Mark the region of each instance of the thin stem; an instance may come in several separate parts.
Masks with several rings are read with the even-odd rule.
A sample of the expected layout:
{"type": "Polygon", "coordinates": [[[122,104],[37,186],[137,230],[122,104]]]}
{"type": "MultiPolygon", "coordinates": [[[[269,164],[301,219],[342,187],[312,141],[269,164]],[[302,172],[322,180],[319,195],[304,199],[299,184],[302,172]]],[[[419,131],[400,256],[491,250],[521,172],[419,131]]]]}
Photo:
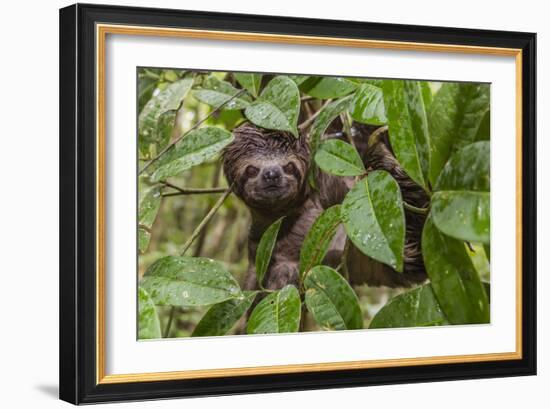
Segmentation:
{"type": "Polygon", "coordinates": [[[212,218],[218,210],[222,205],[231,192],[231,189],[228,189],[218,200],[208,213],[203,219],[193,232],[191,236],[185,243],[183,247],[181,254],[183,256],[193,243],[203,229],[212,218]]]}
{"type": "Polygon", "coordinates": [[[189,129],[183,134],[162,150],[156,157],[152,159],[142,167],[138,173],[140,175],[150,166],[172,148],[181,140],[188,134],[192,131],[196,129],[222,108],[230,102],[242,94],[247,90],[243,89],[238,92],[230,98],[225,101],[209,113],[206,117],[199,121],[189,129]]]}
{"type": "Polygon", "coordinates": [[[414,213],[426,215],[424,214],[428,214],[429,210],[429,208],[420,208],[407,203],[408,202],[403,202],[404,208],[414,213]]]}
{"type": "Polygon", "coordinates": [[[354,146],[355,148],[355,144],[353,140],[351,127],[351,123],[349,115],[346,111],[340,115],[341,120],[343,124],[344,132],[350,144],[354,146]]]}
{"type": "Polygon", "coordinates": [[[182,188],[165,181],[160,182],[170,188],[177,190],[177,192],[162,193],[162,197],[166,197],[182,195],[201,194],[220,193],[224,193],[229,189],[224,187],[200,188],[182,188]]]}
{"type": "Polygon", "coordinates": [[[168,338],[170,331],[173,319],[174,319],[175,311],[176,307],[172,306],[170,312],[170,313],[167,324],[165,328],[164,334],[164,338],[168,338]]]}
{"type": "Polygon", "coordinates": [[[299,130],[303,130],[311,125],[316,118],[318,117],[321,112],[332,100],[330,99],[325,102],[321,108],[312,115],[306,120],[297,126],[299,130]]]}

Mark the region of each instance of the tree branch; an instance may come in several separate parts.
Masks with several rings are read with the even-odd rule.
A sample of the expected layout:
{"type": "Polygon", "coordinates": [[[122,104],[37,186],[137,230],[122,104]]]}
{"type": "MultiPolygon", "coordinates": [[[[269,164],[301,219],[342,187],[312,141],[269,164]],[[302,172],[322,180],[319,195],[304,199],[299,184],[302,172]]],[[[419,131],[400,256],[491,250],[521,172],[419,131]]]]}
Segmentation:
{"type": "Polygon", "coordinates": [[[199,121],[189,129],[183,134],[166,147],[154,158],[147,163],[139,170],[138,175],[140,175],[155,162],[173,147],[188,134],[192,131],[196,129],[222,108],[230,102],[247,91],[244,89],[238,92],[230,98],[225,101],[209,113],[206,117],[199,121]]]}
{"type": "Polygon", "coordinates": [[[162,197],[167,197],[183,195],[201,194],[224,193],[229,189],[224,187],[200,188],[182,188],[165,181],[160,182],[170,188],[177,190],[177,192],[162,193],[162,197]]]}
{"type": "Polygon", "coordinates": [[[320,113],[332,100],[330,99],[324,103],[322,107],[318,110],[306,120],[300,124],[298,125],[298,129],[302,131],[303,130],[312,124],[315,119],[317,118],[320,113]]]}
{"type": "Polygon", "coordinates": [[[208,213],[203,219],[193,232],[191,236],[185,243],[182,250],[181,255],[183,256],[190,247],[194,241],[199,235],[202,230],[222,205],[231,192],[231,187],[222,195],[208,213]]]}

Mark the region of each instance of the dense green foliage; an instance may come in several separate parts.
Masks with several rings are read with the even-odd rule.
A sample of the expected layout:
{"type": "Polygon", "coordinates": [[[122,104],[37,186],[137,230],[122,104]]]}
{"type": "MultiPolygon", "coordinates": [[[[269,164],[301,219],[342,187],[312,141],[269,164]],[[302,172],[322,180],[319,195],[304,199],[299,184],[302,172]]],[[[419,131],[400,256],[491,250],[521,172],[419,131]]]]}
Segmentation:
{"type": "MultiPolygon", "coordinates": [[[[273,75],[246,73],[213,73],[150,69],[138,70],[139,181],[140,199],[138,222],[138,245],[140,253],[138,335],[140,339],[187,335],[210,336],[234,333],[239,326],[251,334],[294,332],[301,330],[339,330],[482,323],[489,322],[489,293],[483,280],[489,279],[490,205],[489,86],[484,84],[432,83],[422,81],[273,75]],[[312,152],[312,172],[326,172],[340,177],[353,176],[356,182],[341,204],[325,210],[316,220],[306,237],[300,252],[300,283],[277,290],[242,291],[239,285],[247,268],[245,251],[247,223],[247,210],[229,194],[220,177],[219,153],[233,138],[231,129],[246,120],[267,129],[307,134],[312,152]],[[428,215],[422,234],[422,253],[430,282],[409,290],[351,288],[344,272],[321,264],[336,230],[343,225],[348,238],[364,254],[402,273],[405,247],[405,204],[398,184],[388,172],[366,169],[353,143],[325,137],[326,132],[338,117],[344,133],[349,132],[351,121],[388,128],[391,147],[402,168],[431,198],[430,205],[417,211],[428,215]]],[[[282,219],[278,220],[265,231],[259,243],[255,265],[259,283],[268,269],[282,219]]]]}

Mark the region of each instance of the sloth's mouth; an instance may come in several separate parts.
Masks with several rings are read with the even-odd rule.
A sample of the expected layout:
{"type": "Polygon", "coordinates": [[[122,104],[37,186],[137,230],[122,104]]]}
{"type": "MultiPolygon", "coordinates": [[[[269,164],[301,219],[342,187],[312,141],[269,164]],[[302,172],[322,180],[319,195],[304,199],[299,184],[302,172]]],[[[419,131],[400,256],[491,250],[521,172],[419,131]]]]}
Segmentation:
{"type": "Polygon", "coordinates": [[[277,184],[269,184],[271,185],[264,186],[264,190],[271,192],[280,190],[282,187],[281,185],[277,184]]]}

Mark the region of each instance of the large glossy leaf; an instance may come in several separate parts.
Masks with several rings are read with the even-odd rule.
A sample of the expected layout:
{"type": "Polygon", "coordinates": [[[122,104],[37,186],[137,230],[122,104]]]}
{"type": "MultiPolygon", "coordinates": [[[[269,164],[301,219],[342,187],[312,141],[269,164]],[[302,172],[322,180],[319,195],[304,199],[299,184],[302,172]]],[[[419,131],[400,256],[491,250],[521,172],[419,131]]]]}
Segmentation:
{"type": "Polygon", "coordinates": [[[245,88],[249,93],[255,97],[257,97],[259,92],[262,78],[262,74],[248,73],[234,73],[234,75],[239,84],[245,88]]]}
{"type": "Polygon", "coordinates": [[[375,171],[370,173],[367,178],[359,181],[348,193],[344,199],[341,210],[341,215],[347,235],[357,248],[370,257],[388,265],[397,271],[403,271],[403,253],[405,237],[405,217],[400,189],[397,183],[387,171],[375,171]]]}
{"type": "Polygon", "coordinates": [[[138,287],[138,339],[153,339],[162,337],[159,318],[153,301],[145,289],[138,287]]]}
{"type": "Polygon", "coordinates": [[[454,324],[466,324],[485,323],[489,322],[490,315],[488,299],[479,276],[470,258],[467,253],[463,242],[447,236],[440,232],[433,223],[430,215],[424,226],[422,237],[422,249],[425,266],[434,292],[442,309],[450,322],[454,324]]]}
{"type": "Polygon", "coordinates": [[[436,183],[437,178],[450,156],[459,149],[477,140],[488,139],[488,136],[477,136],[483,121],[490,107],[490,89],[488,84],[444,83],[435,96],[429,111],[429,121],[431,156],[431,160],[429,176],[432,184],[436,183]]]}
{"type": "Polygon", "coordinates": [[[353,97],[350,110],[350,114],[355,121],[366,124],[379,125],[384,125],[387,121],[385,109],[382,89],[368,83],[364,83],[358,88],[353,97]]]}
{"type": "Polygon", "coordinates": [[[476,242],[489,243],[490,239],[490,142],[482,141],[469,145],[455,153],[446,164],[438,178],[435,188],[436,192],[433,196],[431,213],[435,224],[443,233],[461,240],[476,242]]]}
{"type": "Polygon", "coordinates": [[[156,305],[189,306],[201,306],[215,304],[229,299],[242,297],[243,295],[236,281],[226,268],[218,262],[207,258],[180,256],[168,256],[158,260],[147,269],[140,283],[142,287],[146,289],[154,301],[156,305]]]}
{"type": "Polygon", "coordinates": [[[309,136],[312,154],[315,154],[325,132],[328,127],[338,116],[349,108],[352,96],[348,96],[332,102],[322,109],[312,125],[309,136]]]}
{"type": "Polygon", "coordinates": [[[298,332],[301,313],[301,304],[299,292],[292,284],[287,286],[268,295],[255,307],[247,323],[247,334],[254,334],[285,333],[298,332]]]}
{"type": "Polygon", "coordinates": [[[225,335],[239,320],[251,306],[257,294],[257,291],[244,291],[242,297],[234,299],[230,299],[212,306],[198,323],[192,334],[193,337],[204,336],[212,336],[225,335]]]}
{"type": "Polygon", "coordinates": [[[190,132],[173,148],[164,155],[159,161],[156,169],[151,176],[151,181],[156,182],[178,174],[192,167],[202,163],[221,151],[227,145],[233,140],[233,136],[230,132],[220,128],[211,126],[207,126],[190,132]]]}
{"type": "Polygon", "coordinates": [[[363,326],[362,315],[357,296],[346,280],[336,271],[330,267],[319,265],[311,269],[306,275],[304,280],[305,296],[305,301],[308,309],[312,314],[316,322],[325,330],[342,330],[361,329],[363,326]]]}
{"type": "Polygon", "coordinates": [[[308,79],[300,84],[300,90],[309,95],[316,98],[323,99],[338,98],[349,94],[357,88],[358,84],[345,78],[337,77],[309,77],[308,79]]]}
{"type": "Polygon", "coordinates": [[[272,253],[276,243],[278,233],[284,218],[280,218],[269,226],[263,234],[258,245],[256,252],[256,258],[255,262],[257,282],[261,285],[271,260],[272,253]]]}
{"type": "Polygon", "coordinates": [[[390,144],[400,164],[410,178],[423,187],[427,188],[427,178],[430,165],[430,150],[427,119],[421,89],[418,81],[388,80],[383,83],[384,104],[388,121],[390,144]]]}
{"type": "Polygon", "coordinates": [[[355,147],[339,139],[329,139],[320,144],[315,154],[314,159],[317,166],[324,171],[339,176],[359,176],[365,174],[366,170],[360,157],[355,147]]]}
{"type": "Polygon", "coordinates": [[[166,122],[163,127],[159,128],[159,117],[169,111],[174,111],[179,108],[185,96],[191,88],[193,81],[193,77],[186,77],[169,85],[157,95],[149,100],[140,112],[138,120],[139,138],[139,149],[144,154],[148,154],[150,144],[155,144],[157,147],[157,151],[163,148],[170,140],[167,139],[166,122]]]}
{"type": "Polygon", "coordinates": [[[375,315],[368,328],[393,328],[430,326],[447,325],[449,323],[437,300],[430,284],[427,284],[401,294],[393,298],[375,315]]]}
{"type": "Polygon", "coordinates": [[[287,131],[298,137],[297,124],[300,107],[300,94],[295,82],[288,77],[284,76],[278,76],[269,82],[262,92],[259,98],[248,107],[245,112],[246,117],[253,123],[258,126],[268,129],[287,131]]]}
{"type": "Polygon", "coordinates": [[[306,75],[289,75],[289,78],[293,80],[298,86],[304,82],[310,77],[306,75]]]}
{"type": "Polygon", "coordinates": [[[146,252],[149,245],[151,234],[149,229],[141,227],[138,227],[138,249],[140,253],[142,253],[146,252]]]}
{"type": "Polygon", "coordinates": [[[301,276],[315,266],[321,264],[336,233],[341,223],[340,211],[341,205],[336,205],[327,209],[317,218],[308,232],[302,244],[300,252],[299,269],[301,276]]]}
{"type": "Polygon", "coordinates": [[[222,106],[222,110],[230,110],[243,109],[250,105],[251,98],[245,93],[236,98],[230,99],[240,91],[233,87],[230,83],[220,80],[214,76],[209,76],[202,85],[201,88],[194,91],[193,96],[200,101],[215,108],[222,106]]]}

